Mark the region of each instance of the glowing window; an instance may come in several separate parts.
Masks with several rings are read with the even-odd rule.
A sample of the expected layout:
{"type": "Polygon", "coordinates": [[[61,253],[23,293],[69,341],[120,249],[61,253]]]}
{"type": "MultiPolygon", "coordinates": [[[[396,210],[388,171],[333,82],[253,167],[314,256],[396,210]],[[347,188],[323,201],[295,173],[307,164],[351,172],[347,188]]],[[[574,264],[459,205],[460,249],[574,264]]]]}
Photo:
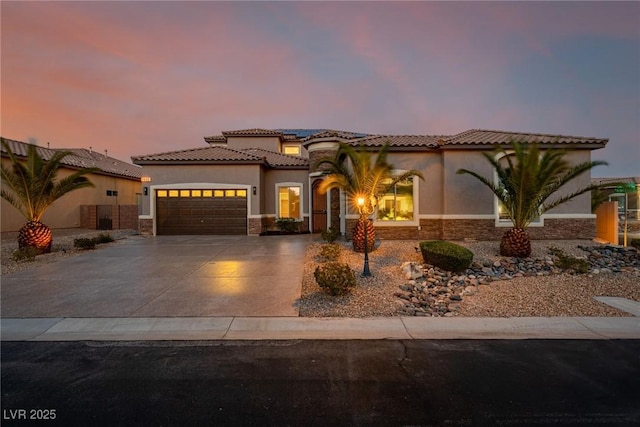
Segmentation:
{"type": "Polygon", "coordinates": [[[189,197],[190,195],[190,190],[180,190],[180,196],[183,197],[189,197]]]}
{"type": "Polygon", "coordinates": [[[167,191],[165,190],[158,190],[157,193],[157,197],[167,197],[167,191]]]}
{"type": "Polygon", "coordinates": [[[178,197],[179,195],[179,194],[178,190],[169,190],[169,197],[178,197]]]}
{"type": "Polygon", "coordinates": [[[213,191],[211,190],[204,190],[203,193],[203,197],[212,197],[213,195],[213,191]]]}
{"type": "Polygon", "coordinates": [[[247,194],[246,190],[236,190],[236,193],[237,197],[246,197],[247,195],[247,194]]]}
{"type": "Polygon", "coordinates": [[[224,191],[222,190],[214,190],[214,197],[224,197],[224,191]]]}
{"type": "Polygon", "coordinates": [[[200,190],[192,190],[191,194],[193,198],[194,197],[201,197],[202,195],[202,191],[200,190]]]}
{"type": "Polygon", "coordinates": [[[298,146],[294,146],[289,145],[289,146],[283,146],[284,154],[291,155],[299,156],[300,154],[300,147],[298,146]]]}
{"type": "Polygon", "coordinates": [[[226,190],[225,192],[225,196],[228,197],[235,197],[236,193],[236,191],[234,190],[226,190]]]}
{"type": "Polygon", "coordinates": [[[378,221],[412,221],[414,217],[413,190],[413,181],[411,178],[398,182],[386,193],[378,200],[377,217],[378,221]]]}
{"type": "Polygon", "coordinates": [[[300,201],[301,190],[301,186],[282,186],[278,188],[278,218],[292,218],[301,219],[301,213],[300,209],[301,199],[300,201]]]}

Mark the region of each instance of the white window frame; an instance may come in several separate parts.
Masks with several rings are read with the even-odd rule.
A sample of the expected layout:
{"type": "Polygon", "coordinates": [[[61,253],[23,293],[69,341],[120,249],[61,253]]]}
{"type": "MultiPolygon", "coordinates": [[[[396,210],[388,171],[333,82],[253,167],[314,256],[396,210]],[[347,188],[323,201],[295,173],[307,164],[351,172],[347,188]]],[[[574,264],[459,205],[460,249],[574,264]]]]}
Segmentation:
{"type": "MultiPolygon", "coordinates": [[[[373,214],[374,218],[373,222],[375,226],[405,227],[410,226],[420,226],[419,215],[419,180],[414,176],[410,177],[412,181],[413,189],[413,220],[379,220],[377,216],[378,214],[378,207],[377,205],[375,211],[373,214]]],[[[404,170],[393,170],[391,175],[397,176],[407,172],[404,170]]]]}
{"type": "Polygon", "coordinates": [[[280,188],[299,187],[300,191],[299,212],[300,217],[294,218],[298,222],[302,222],[304,215],[303,209],[304,203],[304,195],[303,191],[304,187],[302,182],[281,182],[275,184],[275,210],[277,219],[283,218],[280,214],[280,207],[279,192],[280,188]]]}

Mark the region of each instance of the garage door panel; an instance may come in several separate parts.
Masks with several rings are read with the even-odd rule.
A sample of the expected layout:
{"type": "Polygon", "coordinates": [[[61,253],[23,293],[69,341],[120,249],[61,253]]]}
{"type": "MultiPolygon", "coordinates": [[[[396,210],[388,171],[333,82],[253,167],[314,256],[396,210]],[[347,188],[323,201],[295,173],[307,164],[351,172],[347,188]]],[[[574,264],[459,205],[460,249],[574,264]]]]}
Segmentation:
{"type": "Polygon", "coordinates": [[[207,191],[194,189],[196,190],[181,190],[177,192],[168,191],[164,194],[172,194],[176,197],[156,197],[157,233],[163,235],[189,235],[200,234],[221,235],[236,234],[247,235],[247,197],[238,197],[237,194],[247,193],[241,191],[231,190],[207,191]]]}

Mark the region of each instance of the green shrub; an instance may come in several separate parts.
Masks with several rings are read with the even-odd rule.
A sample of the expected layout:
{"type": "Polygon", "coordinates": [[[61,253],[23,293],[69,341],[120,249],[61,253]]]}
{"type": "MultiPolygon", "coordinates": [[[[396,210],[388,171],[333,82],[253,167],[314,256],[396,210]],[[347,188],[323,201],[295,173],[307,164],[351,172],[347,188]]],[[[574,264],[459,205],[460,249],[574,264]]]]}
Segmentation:
{"type": "Polygon", "coordinates": [[[297,230],[297,226],[296,219],[294,218],[279,218],[276,220],[277,226],[278,226],[280,230],[287,232],[293,232],[297,230]]]}
{"type": "Polygon", "coordinates": [[[37,255],[38,255],[42,252],[39,249],[31,246],[28,246],[17,250],[13,252],[13,257],[14,261],[18,262],[23,261],[34,261],[37,255]]]}
{"type": "Polygon", "coordinates": [[[94,249],[96,245],[96,239],[88,238],[78,238],[74,239],[74,247],[77,248],[86,250],[90,249],[94,249]]]}
{"type": "Polygon", "coordinates": [[[108,233],[101,233],[95,238],[96,244],[101,244],[113,242],[116,240],[108,233]]]}
{"type": "Polygon", "coordinates": [[[335,227],[330,227],[329,230],[324,230],[320,233],[322,237],[326,242],[331,243],[335,242],[340,235],[340,231],[339,230],[334,228],[335,227]]]}
{"type": "Polygon", "coordinates": [[[548,253],[556,257],[555,266],[564,270],[572,270],[577,273],[582,274],[588,273],[590,266],[587,260],[577,258],[566,254],[560,249],[555,247],[551,247],[548,249],[548,253]]]}
{"type": "Polygon", "coordinates": [[[323,245],[320,249],[320,256],[328,261],[336,261],[339,259],[341,251],[341,245],[334,243],[328,243],[323,245]]]}
{"type": "Polygon", "coordinates": [[[317,267],[314,272],[314,276],[316,281],[320,287],[332,295],[341,295],[349,292],[351,288],[355,287],[356,283],[355,275],[349,266],[349,265],[336,262],[330,262],[322,266],[317,267]]]}
{"type": "Polygon", "coordinates": [[[445,241],[424,241],[420,243],[420,247],[424,262],[433,265],[444,270],[453,272],[462,271],[470,267],[473,257],[473,253],[468,249],[453,243],[445,241]]]}
{"type": "Polygon", "coordinates": [[[640,250],[640,238],[634,238],[630,240],[630,246],[631,246],[639,250],[640,250]]]}

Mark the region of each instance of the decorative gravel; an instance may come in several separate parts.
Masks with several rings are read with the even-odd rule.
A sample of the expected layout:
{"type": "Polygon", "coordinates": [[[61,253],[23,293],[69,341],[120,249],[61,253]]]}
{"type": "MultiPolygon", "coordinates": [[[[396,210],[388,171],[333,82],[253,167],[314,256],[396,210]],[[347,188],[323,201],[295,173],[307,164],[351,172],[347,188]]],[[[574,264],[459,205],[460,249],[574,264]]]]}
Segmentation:
{"type": "Polygon", "coordinates": [[[135,236],[142,237],[134,230],[99,230],[77,229],[56,229],[52,230],[53,236],[53,241],[51,253],[39,255],[33,260],[14,261],[13,254],[18,248],[17,238],[18,232],[8,232],[2,233],[1,240],[1,275],[9,274],[32,268],[37,266],[54,262],[60,259],[80,255],[84,251],[74,248],[74,239],[81,238],[94,238],[101,234],[108,234],[116,240],[113,242],[99,245],[96,247],[119,244],[123,238],[131,238],[135,236]]]}
{"type": "MultiPolygon", "coordinates": [[[[565,274],[525,277],[494,281],[489,284],[476,286],[474,295],[465,295],[451,315],[472,317],[579,316],[631,316],[626,313],[594,300],[593,296],[614,296],[640,301],[640,270],[636,268],[625,272],[575,275],[565,274]]],[[[342,242],[343,249],[340,261],[348,263],[356,273],[358,284],[350,295],[334,297],[323,292],[315,282],[313,271],[322,261],[318,254],[323,242],[311,243],[307,248],[300,306],[300,317],[366,317],[407,315],[398,310],[398,299],[395,295],[401,287],[409,282],[402,272],[400,267],[405,261],[423,264],[421,253],[417,250],[419,241],[381,241],[380,247],[370,254],[370,266],[374,277],[362,278],[363,255],[351,251],[348,243],[342,242]]],[[[532,258],[543,259],[549,255],[548,250],[552,247],[560,249],[567,255],[584,258],[589,254],[578,246],[600,246],[594,242],[582,240],[568,241],[532,241],[532,258]]],[[[457,242],[474,252],[474,261],[481,263],[491,263],[502,259],[498,253],[499,241],[477,242],[457,242]]]]}

